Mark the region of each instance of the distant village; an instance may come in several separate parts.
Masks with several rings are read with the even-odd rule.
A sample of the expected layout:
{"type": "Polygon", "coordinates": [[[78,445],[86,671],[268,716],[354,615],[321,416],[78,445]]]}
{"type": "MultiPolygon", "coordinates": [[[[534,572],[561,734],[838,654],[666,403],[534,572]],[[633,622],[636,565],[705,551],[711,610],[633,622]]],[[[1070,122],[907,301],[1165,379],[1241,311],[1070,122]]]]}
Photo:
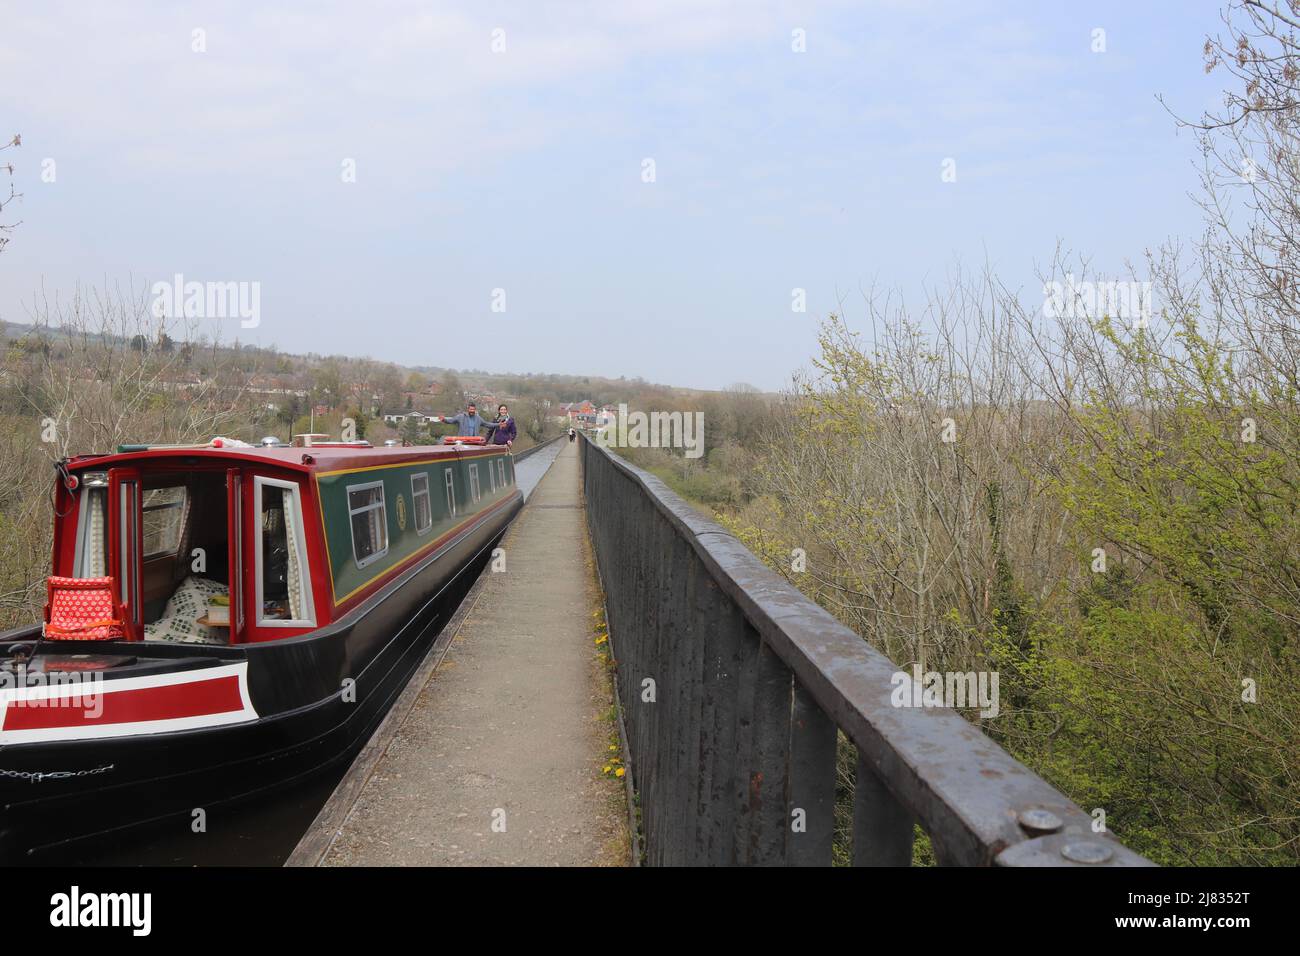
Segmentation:
{"type": "MultiPolygon", "coordinates": [[[[243,389],[269,418],[287,421],[304,416],[317,423],[356,411],[367,417],[372,439],[394,438],[413,442],[429,438],[437,418],[463,412],[471,401],[485,418],[494,417],[499,404],[506,403],[517,420],[543,417],[562,428],[600,428],[613,421],[618,413],[615,405],[598,405],[589,400],[567,403],[542,400],[538,409],[537,399],[512,396],[468,381],[457,381],[456,394],[449,394],[444,382],[434,380],[413,389],[389,390],[385,408],[385,396],[366,383],[343,384],[332,401],[323,401],[318,389],[304,389],[300,375],[252,374],[243,389]]],[[[195,395],[210,383],[200,374],[187,370],[170,370],[159,377],[161,388],[186,395],[195,395]]]]}
{"type": "MultiPolygon", "coordinates": [[[[596,428],[605,426],[615,419],[617,411],[612,405],[597,406],[587,399],[580,402],[552,404],[548,401],[544,403],[549,413],[547,417],[564,427],[585,428],[596,428]]],[[[438,416],[454,414],[464,410],[463,405],[455,408],[436,412],[426,412],[413,409],[399,412],[382,413],[383,422],[399,430],[411,422],[420,427],[428,427],[438,416]]],[[[465,405],[472,401],[484,417],[493,417],[499,404],[504,403],[514,411],[516,401],[508,396],[499,396],[491,392],[466,391],[465,405]]],[[[423,395],[438,395],[437,390],[423,395]]],[[[438,387],[438,383],[433,383],[432,389],[438,387]]]]}
{"type": "Polygon", "coordinates": [[[251,441],[271,437],[286,441],[296,434],[340,434],[354,422],[356,437],[374,443],[422,444],[436,441],[455,430],[435,419],[457,415],[473,401],[484,418],[494,418],[500,403],[508,405],[521,433],[534,440],[569,428],[600,429],[617,419],[617,401],[672,401],[671,389],[642,381],[581,376],[489,373],[485,371],[406,367],[364,358],[288,354],[247,345],[176,341],[164,331],[152,335],[97,332],[79,336],[66,329],[0,322],[0,409],[23,415],[31,403],[22,396],[64,376],[75,381],[99,375],[98,366],[115,359],[136,365],[141,387],[168,395],[178,406],[220,409],[251,441]],[[587,393],[580,401],[565,401],[587,393]]]}

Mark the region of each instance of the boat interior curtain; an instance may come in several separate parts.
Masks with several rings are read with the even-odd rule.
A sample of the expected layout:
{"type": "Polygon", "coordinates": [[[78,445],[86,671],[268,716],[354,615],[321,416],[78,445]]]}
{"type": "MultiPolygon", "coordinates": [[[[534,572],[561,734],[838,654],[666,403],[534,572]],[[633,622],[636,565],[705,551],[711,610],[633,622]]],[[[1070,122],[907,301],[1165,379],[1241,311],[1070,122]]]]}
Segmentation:
{"type": "Polygon", "coordinates": [[[190,573],[190,565],[184,556],[190,554],[193,535],[193,529],[190,522],[191,510],[193,506],[193,488],[187,484],[181,511],[180,526],[177,536],[177,544],[176,551],[177,559],[174,563],[172,575],[173,585],[177,585],[190,573]]]}
{"type": "Polygon", "coordinates": [[[90,578],[107,575],[105,538],[106,530],[106,493],[101,489],[93,489],[87,500],[88,511],[87,537],[83,559],[84,571],[82,576],[90,578]]]}
{"type": "Polygon", "coordinates": [[[288,490],[282,490],[282,512],[285,529],[287,555],[287,579],[290,617],[294,620],[302,620],[302,583],[299,559],[300,554],[298,537],[300,532],[296,520],[296,496],[288,490]]]}

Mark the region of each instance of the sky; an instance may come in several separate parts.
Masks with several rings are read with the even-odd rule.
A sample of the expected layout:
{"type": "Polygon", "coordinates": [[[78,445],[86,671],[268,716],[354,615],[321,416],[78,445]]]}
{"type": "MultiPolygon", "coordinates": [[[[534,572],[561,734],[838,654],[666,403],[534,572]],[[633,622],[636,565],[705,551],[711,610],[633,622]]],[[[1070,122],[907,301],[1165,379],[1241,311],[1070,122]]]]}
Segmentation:
{"type": "Polygon", "coordinates": [[[21,221],[0,258],[0,319],[30,322],[36,297],[113,284],[149,287],[156,281],[239,282],[259,291],[257,324],[219,318],[222,337],[303,353],[365,355],[409,365],[637,377],[682,387],[719,388],[738,382],[779,390],[815,353],[817,322],[839,309],[852,327],[862,316],[862,288],[892,289],[915,303],[926,285],[988,264],[1014,286],[1032,288],[1034,271],[1062,243],[1115,273],[1167,238],[1199,234],[1195,141],[1162,104],[1191,119],[1221,101],[1222,74],[1204,75],[1204,36],[1221,31],[1220,2],[1007,0],[536,2],[77,2],[0,0],[0,136],[21,133],[22,148],[4,152],[22,199],[5,211],[21,221]]]}

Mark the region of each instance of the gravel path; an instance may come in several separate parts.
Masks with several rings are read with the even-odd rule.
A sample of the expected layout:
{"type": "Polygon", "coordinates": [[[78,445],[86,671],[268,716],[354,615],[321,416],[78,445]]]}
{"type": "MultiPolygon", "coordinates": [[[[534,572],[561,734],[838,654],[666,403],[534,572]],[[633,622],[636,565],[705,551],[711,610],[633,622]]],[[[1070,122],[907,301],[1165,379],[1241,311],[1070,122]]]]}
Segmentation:
{"type": "Polygon", "coordinates": [[[581,495],[576,446],[565,445],[504,538],[506,572],[489,574],[444,659],[386,751],[323,862],[327,865],[626,865],[629,861],[626,806],[623,783],[601,773],[617,730],[609,718],[612,703],[611,678],[598,659],[592,616],[598,604],[581,495]]]}

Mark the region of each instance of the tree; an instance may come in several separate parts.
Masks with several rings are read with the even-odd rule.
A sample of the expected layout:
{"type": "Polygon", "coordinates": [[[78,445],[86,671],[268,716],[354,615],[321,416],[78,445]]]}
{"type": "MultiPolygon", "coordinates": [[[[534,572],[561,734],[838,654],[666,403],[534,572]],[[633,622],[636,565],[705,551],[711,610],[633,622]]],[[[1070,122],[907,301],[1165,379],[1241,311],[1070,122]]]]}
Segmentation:
{"type": "MultiPolygon", "coordinates": [[[[1278,3],[1232,0],[1223,17],[1228,36],[1207,38],[1204,48],[1206,72],[1223,71],[1229,80],[1224,107],[1183,125],[1196,129],[1205,159],[1201,176],[1209,233],[1202,246],[1199,283],[1189,290],[1184,282],[1166,282],[1166,293],[1179,302],[1189,302],[1201,293],[1211,307],[1207,336],[1213,339],[1219,326],[1250,351],[1250,364],[1243,371],[1264,383],[1275,376],[1283,378],[1294,395],[1300,387],[1300,208],[1300,80],[1300,4],[1294,0],[1278,3]]],[[[1177,278],[1169,255],[1162,271],[1172,279],[1177,278]]]]}
{"type": "Polygon", "coordinates": [[[386,412],[396,411],[402,405],[403,383],[401,375],[397,367],[390,363],[380,370],[376,377],[375,384],[375,391],[380,397],[380,412],[386,412]]]}
{"type": "Polygon", "coordinates": [[[547,429],[550,405],[550,401],[537,394],[528,406],[529,410],[528,420],[525,426],[525,430],[535,442],[539,443],[544,439],[547,429]]]}
{"type": "MultiPolygon", "coordinates": [[[[21,198],[21,194],[17,193],[13,181],[14,165],[10,162],[0,167],[8,178],[8,184],[7,197],[0,191],[0,221],[0,252],[4,249],[10,240],[8,234],[22,221],[10,222],[4,221],[4,212],[7,206],[16,200],[21,198]]],[[[0,152],[21,146],[21,135],[15,134],[12,140],[0,147],[0,152]]]]}
{"type": "Polygon", "coordinates": [[[401,435],[403,440],[412,445],[423,444],[423,432],[422,427],[418,421],[412,417],[407,417],[403,422],[401,428],[401,435]]]}
{"type": "Polygon", "coordinates": [[[312,394],[313,404],[323,404],[328,408],[334,408],[340,403],[343,393],[343,381],[341,368],[337,360],[331,358],[322,363],[313,376],[312,394]]]}
{"type": "Polygon", "coordinates": [[[459,378],[455,373],[448,371],[442,378],[443,391],[439,397],[443,408],[450,407],[453,411],[458,412],[463,409],[466,401],[465,389],[459,378]]]}

